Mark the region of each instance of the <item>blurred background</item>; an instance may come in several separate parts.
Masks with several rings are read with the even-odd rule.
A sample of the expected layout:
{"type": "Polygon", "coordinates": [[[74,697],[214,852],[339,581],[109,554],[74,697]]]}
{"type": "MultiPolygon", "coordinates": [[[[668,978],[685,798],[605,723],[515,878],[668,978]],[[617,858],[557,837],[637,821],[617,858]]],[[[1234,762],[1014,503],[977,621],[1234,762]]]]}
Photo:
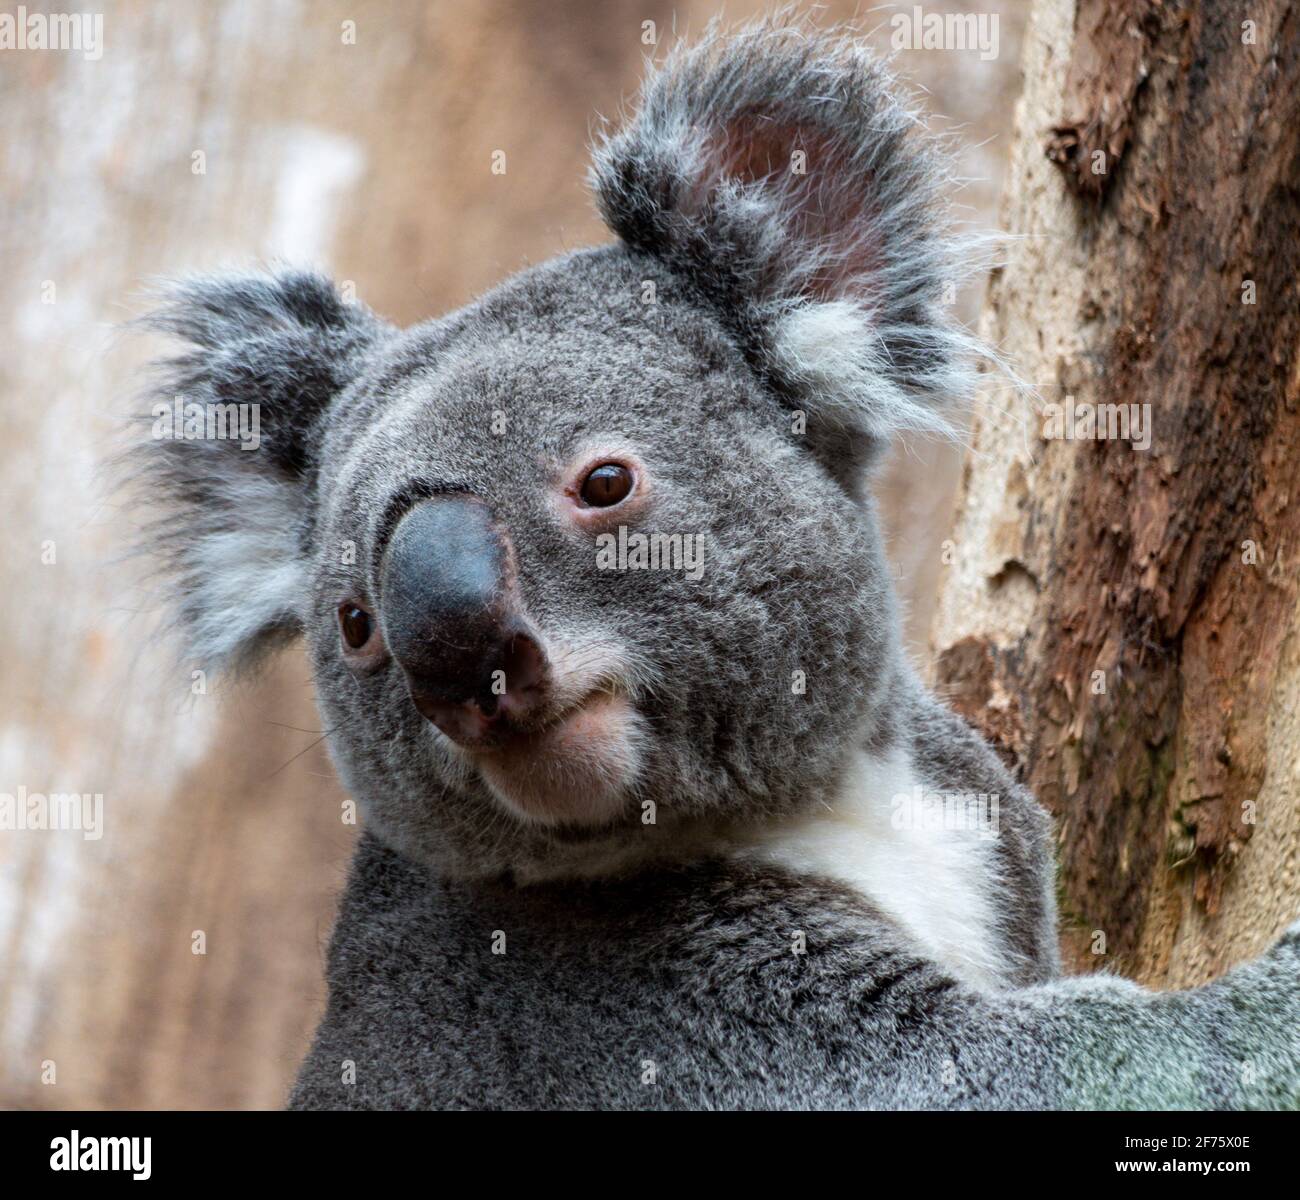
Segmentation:
{"type": "MultiPolygon", "coordinates": [[[[117,559],[146,515],[114,496],[104,465],[119,445],[137,370],[162,347],[122,332],[151,277],[276,260],[320,264],[383,316],[407,324],[457,307],[516,269],[606,237],[584,185],[587,145],[596,114],[612,116],[635,91],[644,59],[720,12],[738,20],[762,5],[610,0],[441,0],[437,3],[201,1],[187,4],[105,3],[101,57],[65,51],[1,50],[0,291],[0,479],[6,635],[0,643],[0,793],[103,793],[103,836],[90,841],[74,831],[0,831],[0,1106],[61,1108],[278,1107],[323,1004],[322,953],[354,837],[322,744],[305,660],[292,650],[254,683],[212,683],[198,696],[158,639],[157,622],[117,559]],[[491,173],[496,150],[506,151],[507,173],[491,173]]],[[[1020,79],[1019,48],[1028,2],[981,0],[980,11],[998,16],[998,53],[901,51],[899,62],[937,128],[960,137],[969,218],[993,226],[1020,79]]],[[[921,660],[961,460],[955,449],[924,443],[900,447],[878,482],[914,654],[921,660]]],[[[846,22],[888,51],[892,6],[818,5],[820,22],[846,22]]],[[[963,318],[974,320],[981,288],[958,298],[963,318]]],[[[927,12],[959,11],[959,5],[930,1],[927,12]]]]}

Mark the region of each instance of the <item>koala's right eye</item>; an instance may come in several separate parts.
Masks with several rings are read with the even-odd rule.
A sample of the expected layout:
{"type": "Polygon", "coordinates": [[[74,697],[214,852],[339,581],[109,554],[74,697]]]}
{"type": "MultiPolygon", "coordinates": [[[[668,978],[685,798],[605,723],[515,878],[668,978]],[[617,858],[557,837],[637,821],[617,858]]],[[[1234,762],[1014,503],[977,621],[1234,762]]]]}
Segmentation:
{"type": "Polygon", "coordinates": [[[588,474],[580,489],[581,500],[589,507],[602,508],[618,504],[630,494],[634,481],[633,473],[621,463],[609,462],[598,466],[588,474]]]}
{"type": "Polygon", "coordinates": [[[338,607],[337,611],[345,658],[361,663],[377,659],[383,652],[382,638],[379,632],[377,623],[371,613],[354,601],[346,601],[338,607]]]}

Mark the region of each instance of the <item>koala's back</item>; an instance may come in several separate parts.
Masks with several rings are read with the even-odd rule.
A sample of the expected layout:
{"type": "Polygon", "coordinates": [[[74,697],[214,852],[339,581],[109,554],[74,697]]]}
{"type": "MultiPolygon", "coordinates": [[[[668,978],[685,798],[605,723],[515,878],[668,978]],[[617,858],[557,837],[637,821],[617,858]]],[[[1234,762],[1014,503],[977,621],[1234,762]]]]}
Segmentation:
{"type": "Polygon", "coordinates": [[[526,887],[443,882],[367,837],[359,850],[329,958],[330,1007],[291,1099],[292,1107],[424,1108],[823,1107],[897,1104],[905,1090],[903,1061],[888,1054],[888,1044],[862,1035],[861,1014],[869,1004],[883,1021],[923,1018],[929,1002],[955,985],[897,944],[881,921],[850,891],[758,867],[715,861],[626,881],[526,887]]]}
{"type": "Polygon", "coordinates": [[[622,881],[515,886],[447,883],[366,835],[358,851],[329,957],[330,1004],[289,1102],[296,1108],[1278,1108],[1300,1102],[1300,1043],[1295,980],[1300,969],[1300,923],[1264,957],[1199,990],[1158,995],[1111,976],[1056,979],[989,992],[973,989],[912,950],[898,929],[851,889],[765,865],[721,858],[622,881]]]}
{"type": "MultiPolygon", "coordinates": [[[[356,860],[329,958],[330,1007],[289,1103],[297,1108],[837,1108],[980,1105],[983,1084],[1015,1068],[995,1055],[963,1061],[963,1082],[955,1082],[948,1044],[930,1036],[964,1000],[962,985],[909,949],[896,930],[851,889],[762,865],[718,859],[626,880],[528,886],[447,882],[365,837],[356,860]]],[[[1007,1081],[996,1084],[1005,1104],[1007,1081]]]]}

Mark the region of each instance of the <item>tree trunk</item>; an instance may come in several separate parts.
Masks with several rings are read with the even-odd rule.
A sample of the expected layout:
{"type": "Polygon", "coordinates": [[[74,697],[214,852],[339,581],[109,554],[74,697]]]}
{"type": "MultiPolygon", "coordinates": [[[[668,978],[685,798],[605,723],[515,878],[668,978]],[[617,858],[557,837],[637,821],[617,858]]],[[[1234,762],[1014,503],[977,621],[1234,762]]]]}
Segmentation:
{"type": "Polygon", "coordinates": [[[1079,0],[1038,0],[1025,46],[1026,89],[1019,107],[1003,220],[1017,239],[990,284],[983,330],[1038,392],[1030,403],[990,375],[975,426],[933,631],[935,683],[1000,749],[1058,821],[1066,957],[1082,970],[1107,964],[1164,986],[1196,983],[1263,949],[1300,908],[1300,792],[1300,485],[1300,8],[1289,0],[1079,0]],[[1086,405],[1125,405],[1126,431],[1118,409],[1094,411],[1101,436],[1089,437],[1086,405]]]}

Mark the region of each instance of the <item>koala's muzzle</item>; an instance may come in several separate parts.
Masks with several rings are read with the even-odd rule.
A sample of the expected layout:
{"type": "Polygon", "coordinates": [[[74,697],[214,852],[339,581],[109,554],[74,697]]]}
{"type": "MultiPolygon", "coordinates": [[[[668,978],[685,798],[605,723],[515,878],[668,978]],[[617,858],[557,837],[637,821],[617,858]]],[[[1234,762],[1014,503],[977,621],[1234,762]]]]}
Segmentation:
{"type": "Polygon", "coordinates": [[[545,655],[522,615],[510,580],[510,547],[486,504],[468,495],[446,495],[419,502],[401,519],[385,550],[380,573],[380,604],[387,647],[404,673],[415,707],[452,739],[464,743],[477,741],[503,722],[523,722],[543,701],[548,674],[545,655]]]}

